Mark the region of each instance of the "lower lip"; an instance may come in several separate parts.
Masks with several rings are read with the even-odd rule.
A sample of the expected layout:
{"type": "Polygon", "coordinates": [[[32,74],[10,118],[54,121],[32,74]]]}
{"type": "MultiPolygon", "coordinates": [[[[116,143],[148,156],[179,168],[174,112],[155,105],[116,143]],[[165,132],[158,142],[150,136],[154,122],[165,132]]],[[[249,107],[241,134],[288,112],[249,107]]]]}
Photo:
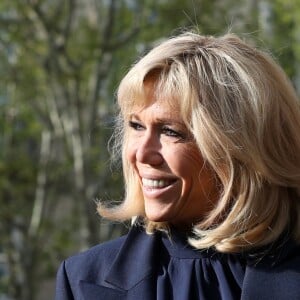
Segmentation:
{"type": "Polygon", "coordinates": [[[176,181],[171,184],[167,186],[162,188],[156,187],[142,186],[144,196],[146,196],[148,198],[157,198],[161,196],[165,193],[169,191],[169,190],[173,188],[177,181],[176,181]]]}

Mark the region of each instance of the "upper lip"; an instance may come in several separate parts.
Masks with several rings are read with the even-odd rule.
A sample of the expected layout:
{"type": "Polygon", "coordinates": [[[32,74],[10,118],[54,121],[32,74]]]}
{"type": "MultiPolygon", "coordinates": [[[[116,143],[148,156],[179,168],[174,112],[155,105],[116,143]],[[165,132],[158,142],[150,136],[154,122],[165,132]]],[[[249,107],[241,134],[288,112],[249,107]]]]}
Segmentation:
{"type": "Polygon", "coordinates": [[[177,177],[164,174],[156,174],[144,173],[140,173],[139,171],[138,175],[139,173],[140,178],[156,180],[176,180],[177,178],[177,177]]]}

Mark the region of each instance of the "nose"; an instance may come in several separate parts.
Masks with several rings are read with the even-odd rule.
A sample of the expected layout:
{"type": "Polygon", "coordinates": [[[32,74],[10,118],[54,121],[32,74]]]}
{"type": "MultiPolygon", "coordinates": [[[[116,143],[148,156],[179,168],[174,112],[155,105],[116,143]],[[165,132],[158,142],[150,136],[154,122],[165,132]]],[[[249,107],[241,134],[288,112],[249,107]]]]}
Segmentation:
{"type": "Polygon", "coordinates": [[[161,148],[161,144],[158,136],[157,136],[153,133],[149,132],[143,136],[138,142],[136,153],[136,160],[141,163],[151,165],[159,165],[163,163],[163,157],[160,152],[161,148]]]}

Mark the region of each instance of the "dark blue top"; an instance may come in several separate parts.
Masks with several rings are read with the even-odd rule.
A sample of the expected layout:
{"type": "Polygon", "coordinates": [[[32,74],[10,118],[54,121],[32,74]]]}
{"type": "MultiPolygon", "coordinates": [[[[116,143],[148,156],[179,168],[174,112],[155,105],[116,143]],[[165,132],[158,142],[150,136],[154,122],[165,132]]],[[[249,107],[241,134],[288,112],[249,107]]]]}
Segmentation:
{"type": "Polygon", "coordinates": [[[156,238],[162,240],[162,244],[161,253],[157,253],[157,258],[160,262],[157,277],[157,295],[156,299],[172,299],[176,300],[189,299],[224,299],[228,300],[241,298],[241,290],[245,273],[246,261],[241,255],[221,254],[211,250],[202,251],[194,249],[187,243],[186,238],[173,229],[171,235],[172,241],[164,233],[156,234],[156,238]]]}
{"type": "Polygon", "coordinates": [[[171,231],[171,241],[165,233],[160,232],[150,235],[146,234],[143,228],[134,226],[126,236],[117,239],[94,247],[89,250],[68,259],[62,263],[57,276],[56,300],[76,299],[133,300],[192,300],[196,299],[207,300],[229,300],[233,299],[252,300],[280,300],[284,299],[295,300],[300,300],[300,247],[291,240],[284,240],[270,248],[263,249],[261,253],[256,251],[252,254],[221,254],[211,250],[200,251],[193,248],[187,244],[186,237],[175,231],[171,231]]]}

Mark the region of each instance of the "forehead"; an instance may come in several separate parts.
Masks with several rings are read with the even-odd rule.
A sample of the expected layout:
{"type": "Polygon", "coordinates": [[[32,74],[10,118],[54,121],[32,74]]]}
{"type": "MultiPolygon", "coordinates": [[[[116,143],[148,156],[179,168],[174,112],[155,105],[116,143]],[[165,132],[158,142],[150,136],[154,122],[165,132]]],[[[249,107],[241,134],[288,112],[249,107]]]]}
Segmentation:
{"type": "Polygon", "coordinates": [[[182,123],[182,119],[179,107],[177,102],[169,99],[163,99],[157,98],[159,99],[154,99],[146,104],[142,105],[141,104],[137,104],[133,106],[129,115],[130,118],[147,119],[155,120],[159,122],[168,123],[172,123],[176,122],[182,123]]]}

